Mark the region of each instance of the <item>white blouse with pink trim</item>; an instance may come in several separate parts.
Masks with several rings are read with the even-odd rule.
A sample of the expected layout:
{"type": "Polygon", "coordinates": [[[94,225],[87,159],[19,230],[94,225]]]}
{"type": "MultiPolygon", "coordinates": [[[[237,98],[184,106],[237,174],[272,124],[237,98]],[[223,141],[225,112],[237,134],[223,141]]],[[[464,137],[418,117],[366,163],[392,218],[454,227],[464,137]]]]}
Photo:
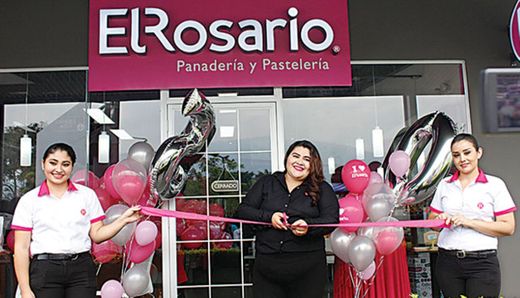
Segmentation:
{"type": "Polygon", "coordinates": [[[11,229],[31,232],[31,242],[30,249],[32,255],[43,253],[78,253],[89,251],[91,247],[91,241],[89,234],[91,224],[104,219],[105,216],[97,196],[93,190],[85,186],[69,182],[69,187],[66,193],[59,199],[50,194],[46,182],[40,186],[26,193],[19,201],[14,213],[11,229]]]}
{"type": "MultiPolygon", "coordinates": [[[[441,181],[437,189],[430,206],[431,211],[437,213],[446,213],[452,215],[461,214],[466,217],[472,219],[479,219],[485,221],[494,221],[496,216],[505,214],[516,211],[516,206],[505,184],[500,178],[490,175],[486,175],[480,169],[480,173],[476,180],[463,190],[458,178],[458,173],[441,181]]],[[[489,236],[469,228],[459,227],[444,228],[439,235],[438,246],[445,249],[452,249],[472,251],[478,250],[497,249],[498,243],[497,237],[489,236]]]]}

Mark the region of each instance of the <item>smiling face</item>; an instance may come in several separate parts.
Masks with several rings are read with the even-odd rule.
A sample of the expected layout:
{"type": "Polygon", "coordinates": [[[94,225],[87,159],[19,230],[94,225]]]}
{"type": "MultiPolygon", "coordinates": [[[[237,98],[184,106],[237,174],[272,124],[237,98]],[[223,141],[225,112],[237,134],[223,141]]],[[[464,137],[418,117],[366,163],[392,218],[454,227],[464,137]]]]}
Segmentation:
{"type": "Polygon", "coordinates": [[[298,181],[302,181],[307,178],[311,170],[311,157],[310,150],[306,148],[301,146],[296,146],[290,153],[287,158],[286,165],[285,164],[286,170],[286,174],[291,178],[298,181]]]}
{"type": "Polygon", "coordinates": [[[42,162],[42,167],[48,184],[52,184],[56,186],[67,184],[72,172],[73,168],[73,162],[71,158],[67,152],[62,150],[57,150],[48,155],[42,162]]]}
{"type": "Polygon", "coordinates": [[[453,162],[459,173],[465,175],[478,174],[478,161],[482,155],[482,151],[480,148],[476,148],[474,144],[467,140],[462,140],[455,143],[451,146],[451,150],[453,162]]]}

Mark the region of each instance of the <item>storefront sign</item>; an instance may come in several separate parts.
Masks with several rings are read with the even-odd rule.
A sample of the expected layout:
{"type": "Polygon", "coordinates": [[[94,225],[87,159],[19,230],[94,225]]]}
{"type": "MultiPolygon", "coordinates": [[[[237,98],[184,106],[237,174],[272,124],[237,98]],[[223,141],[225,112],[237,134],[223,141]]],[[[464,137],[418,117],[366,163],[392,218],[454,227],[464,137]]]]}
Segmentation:
{"type": "Polygon", "coordinates": [[[322,1],[318,0],[293,1],[287,0],[267,0],[261,1],[243,0],[157,1],[90,0],[89,35],[89,91],[184,88],[239,87],[330,86],[351,86],[350,54],[347,12],[347,1],[341,0],[322,1]]]}
{"type": "Polygon", "coordinates": [[[220,181],[215,181],[211,183],[211,189],[215,192],[237,192],[239,189],[237,180],[218,180],[220,181]]]}
{"type": "Polygon", "coordinates": [[[519,20],[520,14],[520,0],[518,0],[513,10],[510,21],[510,40],[513,51],[517,60],[520,60],[520,24],[519,20]]]}

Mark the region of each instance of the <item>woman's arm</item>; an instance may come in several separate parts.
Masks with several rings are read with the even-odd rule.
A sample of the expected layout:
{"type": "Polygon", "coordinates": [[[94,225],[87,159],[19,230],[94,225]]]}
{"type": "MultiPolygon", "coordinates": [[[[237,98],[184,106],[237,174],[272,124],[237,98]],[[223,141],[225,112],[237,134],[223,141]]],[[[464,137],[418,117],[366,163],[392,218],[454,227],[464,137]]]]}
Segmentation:
{"type": "MultiPolygon", "coordinates": [[[[311,218],[304,218],[305,224],[334,224],[339,223],[339,203],[337,198],[331,186],[324,182],[320,188],[320,198],[318,202],[319,213],[319,217],[311,218]]],[[[309,229],[307,235],[315,237],[316,236],[320,237],[330,233],[336,228],[332,227],[330,228],[313,228],[309,229]]]]}
{"type": "Polygon", "coordinates": [[[139,213],[141,207],[135,206],[128,209],[118,218],[110,224],[104,225],[102,221],[94,222],[96,223],[91,224],[89,235],[92,240],[96,243],[100,243],[109,239],[115,236],[126,224],[137,221],[141,216],[139,213]]]}
{"type": "Polygon", "coordinates": [[[515,225],[514,212],[509,213],[497,216],[495,221],[488,222],[477,219],[469,219],[460,214],[456,215],[451,218],[453,225],[457,226],[461,226],[473,229],[481,233],[485,234],[489,236],[497,237],[504,236],[509,236],[513,235],[515,229],[515,225]]]}
{"type": "Polygon", "coordinates": [[[14,263],[15,271],[22,297],[25,298],[31,298],[35,297],[35,296],[30,287],[29,276],[29,266],[30,262],[29,251],[31,239],[31,231],[22,231],[16,230],[15,233],[14,263]]]}
{"type": "Polygon", "coordinates": [[[276,213],[273,211],[269,211],[261,208],[263,200],[263,189],[265,181],[267,176],[264,176],[253,185],[248,191],[244,199],[237,209],[235,217],[242,219],[249,220],[267,222],[272,222],[273,216],[276,213]]]}

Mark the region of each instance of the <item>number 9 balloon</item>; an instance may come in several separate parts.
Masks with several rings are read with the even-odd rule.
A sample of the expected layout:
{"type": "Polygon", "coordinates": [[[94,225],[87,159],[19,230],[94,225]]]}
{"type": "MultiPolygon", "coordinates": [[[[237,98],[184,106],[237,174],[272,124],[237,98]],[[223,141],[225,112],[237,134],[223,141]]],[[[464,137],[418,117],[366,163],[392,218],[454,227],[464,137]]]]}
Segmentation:
{"type": "Polygon", "coordinates": [[[187,181],[189,169],[195,163],[202,157],[198,152],[205,150],[206,143],[209,144],[215,133],[215,117],[213,109],[208,100],[196,89],[195,89],[187,95],[183,102],[182,109],[182,115],[191,117],[190,121],[180,135],[174,136],[169,138],[162,143],[158,149],[152,161],[150,175],[150,195],[158,202],[162,199],[172,199],[181,191],[187,181]]]}
{"type": "Polygon", "coordinates": [[[414,122],[409,128],[404,131],[400,131],[393,141],[392,145],[383,162],[383,167],[385,170],[385,180],[398,198],[397,202],[401,205],[409,205],[421,202],[431,197],[435,191],[437,185],[449,170],[451,162],[451,141],[456,134],[456,129],[452,120],[445,114],[441,112],[435,112],[426,115],[414,122]],[[398,177],[390,170],[389,161],[391,154],[399,150],[404,151],[410,158],[410,163],[407,170],[402,177],[398,177]],[[427,154],[423,164],[418,163],[419,158],[423,153],[427,154]],[[424,150],[431,141],[431,146],[427,153],[424,150]]]}

